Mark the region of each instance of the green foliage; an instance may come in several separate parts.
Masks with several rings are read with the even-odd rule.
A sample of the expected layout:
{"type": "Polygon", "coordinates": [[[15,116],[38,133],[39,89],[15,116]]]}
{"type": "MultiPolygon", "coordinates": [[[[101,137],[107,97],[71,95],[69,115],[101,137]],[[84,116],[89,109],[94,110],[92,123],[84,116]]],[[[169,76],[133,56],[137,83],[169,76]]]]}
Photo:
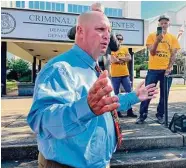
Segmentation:
{"type": "Polygon", "coordinates": [[[7,75],[7,79],[10,79],[19,80],[24,77],[26,76],[30,76],[26,78],[29,79],[31,79],[31,70],[29,68],[29,63],[21,59],[15,59],[17,60],[12,59],[10,60],[8,60],[7,63],[7,70],[9,70],[8,74],[7,75]]]}
{"type": "Polygon", "coordinates": [[[16,59],[18,60],[15,60],[11,66],[12,66],[12,70],[16,71],[17,73],[21,75],[25,73],[25,72],[29,70],[29,63],[24,61],[25,60],[20,59],[16,59]]]}
{"type": "Polygon", "coordinates": [[[8,81],[6,82],[7,92],[9,92],[17,89],[17,82],[15,81],[8,81]]]}
{"type": "Polygon", "coordinates": [[[134,63],[135,65],[139,65],[143,64],[143,63],[148,61],[148,54],[146,50],[147,49],[144,49],[138,52],[134,53],[134,63]]]}
{"type": "Polygon", "coordinates": [[[27,76],[24,76],[19,79],[20,82],[30,82],[31,80],[31,75],[27,76]]]}
{"type": "Polygon", "coordinates": [[[136,70],[136,76],[137,78],[140,77],[140,70],[148,70],[148,53],[146,49],[144,49],[136,53],[134,53],[134,70],[136,70]]]}

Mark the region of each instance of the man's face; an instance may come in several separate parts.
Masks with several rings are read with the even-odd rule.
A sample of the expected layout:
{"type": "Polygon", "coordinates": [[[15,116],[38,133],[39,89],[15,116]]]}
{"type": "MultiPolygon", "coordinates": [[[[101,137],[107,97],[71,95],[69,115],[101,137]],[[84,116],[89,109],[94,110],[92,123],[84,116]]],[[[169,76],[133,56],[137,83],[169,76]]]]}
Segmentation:
{"type": "Polygon", "coordinates": [[[110,41],[110,24],[108,18],[107,18],[102,14],[100,12],[100,15],[97,15],[93,18],[91,20],[87,26],[85,27],[84,32],[84,36],[83,38],[84,44],[86,47],[86,51],[97,60],[98,56],[103,55],[106,53],[107,48],[110,41]]]}
{"type": "Polygon", "coordinates": [[[161,21],[160,19],[159,26],[163,27],[162,28],[163,32],[166,32],[169,26],[169,21],[166,19],[162,19],[161,21]]]}

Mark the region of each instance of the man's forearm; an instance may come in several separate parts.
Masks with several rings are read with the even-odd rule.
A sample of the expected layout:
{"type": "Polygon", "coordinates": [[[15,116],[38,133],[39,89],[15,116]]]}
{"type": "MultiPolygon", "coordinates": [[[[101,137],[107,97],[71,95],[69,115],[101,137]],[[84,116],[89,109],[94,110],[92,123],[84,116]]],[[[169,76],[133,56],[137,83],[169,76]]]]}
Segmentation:
{"type": "Polygon", "coordinates": [[[174,50],[171,55],[169,62],[168,69],[172,68],[173,65],[176,59],[176,56],[177,50],[174,50]]]}
{"type": "Polygon", "coordinates": [[[136,96],[136,92],[133,91],[133,92],[128,93],[124,94],[122,93],[118,94],[118,95],[120,106],[117,110],[120,111],[126,111],[131,108],[131,106],[135,104],[140,102],[140,101],[137,95],[136,96]]]}
{"type": "Polygon", "coordinates": [[[127,57],[120,58],[118,59],[124,62],[128,62],[132,59],[131,58],[130,56],[125,56],[127,57]]]}
{"type": "Polygon", "coordinates": [[[152,56],[156,55],[157,48],[159,43],[157,42],[159,41],[155,41],[155,43],[148,49],[150,49],[150,53],[152,56]]]}

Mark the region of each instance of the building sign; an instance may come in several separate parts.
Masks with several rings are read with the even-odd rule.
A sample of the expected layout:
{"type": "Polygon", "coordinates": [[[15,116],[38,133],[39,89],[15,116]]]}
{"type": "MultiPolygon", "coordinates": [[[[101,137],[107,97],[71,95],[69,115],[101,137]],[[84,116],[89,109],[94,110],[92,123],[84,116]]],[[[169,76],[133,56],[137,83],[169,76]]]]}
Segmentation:
{"type": "MultiPolygon", "coordinates": [[[[56,13],[52,12],[38,11],[18,9],[10,9],[2,8],[1,13],[1,37],[4,39],[21,39],[25,40],[48,41],[52,41],[56,42],[65,41],[71,41],[67,35],[68,31],[76,24],[78,15],[74,14],[64,13],[56,13]]],[[[143,20],[137,19],[115,18],[109,18],[113,30],[116,34],[118,33],[124,35],[124,44],[129,45],[135,45],[144,46],[144,24],[143,20]]]]}

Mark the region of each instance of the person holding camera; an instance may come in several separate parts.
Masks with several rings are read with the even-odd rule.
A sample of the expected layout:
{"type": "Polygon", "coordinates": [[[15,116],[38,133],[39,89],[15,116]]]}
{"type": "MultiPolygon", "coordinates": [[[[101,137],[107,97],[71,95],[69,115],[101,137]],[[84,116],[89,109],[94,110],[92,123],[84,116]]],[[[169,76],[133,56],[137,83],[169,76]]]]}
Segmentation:
{"type": "MultiPolygon", "coordinates": [[[[146,45],[150,52],[149,60],[148,65],[148,72],[146,77],[145,84],[146,85],[153,83],[158,83],[159,80],[160,84],[160,97],[159,104],[158,104],[156,117],[157,117],[159,123],[162,124],[164,123],[164,79],[165,75],[167,75],[171,74],[172,67],[175,60],[176,54],[178,50],[180,47],[179,43],[175,36],[167,32],[167,30],[170,24],[170,20],[168,16],[162,14],[159,18],[159,26],[156,33],[155,32],[150,34],[147,39],[146,44],[146,45]]],[[[140,115],[136,122],[136,124],[140,124],[144,123],[145,119],[147,118],[148,112],[148,108],[150,101],[151,100],[148,100],[141,102],[140,109],[139,114],[140,112],[140,115]]],[[[168,94],[169,92],[172,81],[172,77],[168,78],[168,94]]]]}

